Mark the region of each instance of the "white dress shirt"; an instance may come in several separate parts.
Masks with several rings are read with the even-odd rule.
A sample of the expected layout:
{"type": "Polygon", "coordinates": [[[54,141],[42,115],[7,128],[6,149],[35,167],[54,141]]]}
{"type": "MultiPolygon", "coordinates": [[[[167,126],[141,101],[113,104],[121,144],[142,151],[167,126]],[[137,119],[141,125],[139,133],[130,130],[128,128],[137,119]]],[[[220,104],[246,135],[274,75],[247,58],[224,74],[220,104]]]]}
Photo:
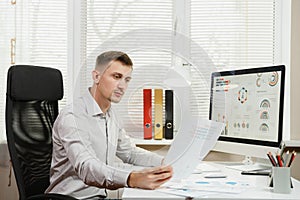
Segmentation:
{"type": "Polygon", "coordinates": [[[62,110],[54,123],[53,132],[53,151],[50,175],[50,185],[45,193],[58,193],[70,195],[80,199],[101,195],[106,196],[105,188],[110,189],[116,189],[127,185],[127,179],[132,169],[128,168],[126,163],[143,166],[156,166],[160,165],[162,161],[162,157],[156,154],[137,147],[131,144],[129,137],[125,135],[125,132],[112,108],[104,115],[100,108],[88,90],[84,95],[62,110]],[[120,158],[125,163],[116,162],[116,157],[120,158]]]}

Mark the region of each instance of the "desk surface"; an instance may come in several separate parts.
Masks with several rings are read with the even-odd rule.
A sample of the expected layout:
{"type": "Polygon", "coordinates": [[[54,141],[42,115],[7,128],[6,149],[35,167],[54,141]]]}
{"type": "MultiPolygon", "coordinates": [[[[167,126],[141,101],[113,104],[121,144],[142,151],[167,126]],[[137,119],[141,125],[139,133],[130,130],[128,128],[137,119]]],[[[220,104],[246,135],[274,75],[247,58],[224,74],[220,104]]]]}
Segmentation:
{"type": "MultiPolygon", "coordinates": [[[[208,164],[220,169],[222,173],[228,176],[222,180],[227,180],[229,181],[234,180],[245,181],[253,183],[251,187],[236,194],[231,193],[229,194],[216,192],[200,198],[203,199],[242,199],[244,200],[249,199],[253,200],[254,199],[264,199],[262,200],[271,199],[279,199],[283,200],[290,199],[300,199],[300,183],[297,179],[292,179],[293,183],[293,187],[290,194],[281,194],[273,192],[273,188],[269,187],[269,176],[247,175],[241,175],[241,171],[236,170],[228,168],[223,165],[208,162],[208,164]]],[[[121,199],[129,200],[130,199],[186,199],[186,197],[173,195],[174,194],[169,194],[161,192],[154,190],[146,190],[129,188],[125,188],[121,199]]],[[[198,176],[205,176],[206,172],[196,175],[198,176]]]]}

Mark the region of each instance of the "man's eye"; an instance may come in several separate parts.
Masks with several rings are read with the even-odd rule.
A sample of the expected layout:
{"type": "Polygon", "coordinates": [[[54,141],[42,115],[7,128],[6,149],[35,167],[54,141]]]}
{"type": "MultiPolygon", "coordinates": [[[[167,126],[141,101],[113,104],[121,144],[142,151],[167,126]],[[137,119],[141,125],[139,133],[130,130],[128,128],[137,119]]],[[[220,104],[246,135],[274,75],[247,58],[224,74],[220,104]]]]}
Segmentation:
{"type": "Polygon", "coordinates": [[[115,79],[120,79],[121,77],[121,76],[117,74],[115,75],[114,76],[115,79]]]}

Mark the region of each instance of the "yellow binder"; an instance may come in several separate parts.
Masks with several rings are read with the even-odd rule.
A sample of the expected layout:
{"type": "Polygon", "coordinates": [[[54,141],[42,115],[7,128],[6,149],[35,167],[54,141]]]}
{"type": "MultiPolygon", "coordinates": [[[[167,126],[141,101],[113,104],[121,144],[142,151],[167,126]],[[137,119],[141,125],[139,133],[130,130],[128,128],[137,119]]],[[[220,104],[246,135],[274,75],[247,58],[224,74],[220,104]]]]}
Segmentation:
{"type": "Polygon", "coordinates": [[[154,139],[162,139],[163,137],[163,90],[161,89],[155,89],[154,92],[154,112],[155,117],[154,118],[154,125],[155,123],[154,130],[154,139]]]}

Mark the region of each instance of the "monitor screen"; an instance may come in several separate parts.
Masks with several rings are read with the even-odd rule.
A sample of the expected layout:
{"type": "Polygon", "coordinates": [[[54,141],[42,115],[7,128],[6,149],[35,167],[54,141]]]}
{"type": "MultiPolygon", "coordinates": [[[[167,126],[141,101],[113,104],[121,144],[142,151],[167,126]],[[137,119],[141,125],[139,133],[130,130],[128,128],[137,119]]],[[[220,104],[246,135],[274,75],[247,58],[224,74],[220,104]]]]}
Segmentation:
{"type": "Polygon", "coordinates": [[[282,134],[284,90],[285,66],[281,65],[282,66],[276,66],[236,70],[217,72],[212,73],[211,81],[210,113],[209,115],[211,120],[225,123],[225,128],[218,139],[222,141],[255,145],[275,147],[279,147],[282,138],[282,134]]]}

